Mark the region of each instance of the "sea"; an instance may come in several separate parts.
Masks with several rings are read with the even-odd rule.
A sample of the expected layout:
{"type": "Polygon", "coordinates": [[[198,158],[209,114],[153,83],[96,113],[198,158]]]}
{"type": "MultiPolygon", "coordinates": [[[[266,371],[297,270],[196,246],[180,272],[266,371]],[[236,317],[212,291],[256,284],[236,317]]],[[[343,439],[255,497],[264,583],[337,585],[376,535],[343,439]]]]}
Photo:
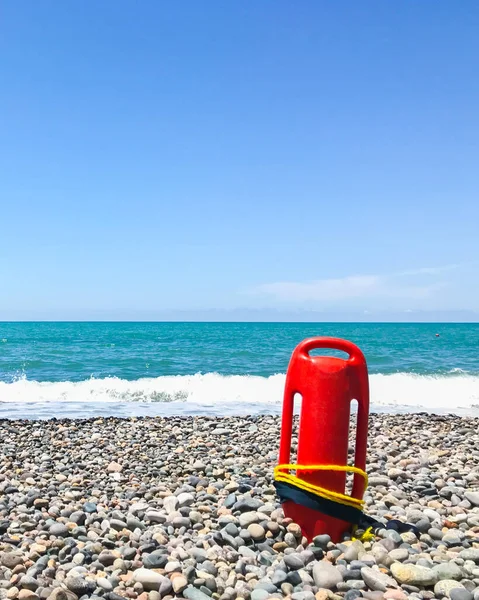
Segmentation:
{"type": "Polygon", "coordinates": [[[116,322],[2,322],[0,326],[0,419],[33,419],[191,415],[215,416],[280,414],[286,373],[293,350],[303,339],[314,336],[331,336],[349,340],[358,345],[366,357],[369,373],[372,412],[417,412],[479,416],[479,324],[262,323],[116,322]]]}

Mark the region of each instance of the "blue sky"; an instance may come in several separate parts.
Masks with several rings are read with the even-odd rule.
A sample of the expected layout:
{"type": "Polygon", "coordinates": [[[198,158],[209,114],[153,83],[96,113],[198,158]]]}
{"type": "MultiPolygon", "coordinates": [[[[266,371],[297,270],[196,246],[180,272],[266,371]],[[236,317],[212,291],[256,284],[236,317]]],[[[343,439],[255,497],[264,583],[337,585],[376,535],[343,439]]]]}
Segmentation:
{"type": "Polygon", "coordinates": [[[2,4],[0,47],[0,318],[151,318],[230,314],[248,315],[250,308],[268,316],[294,313],[341,316],[420,318],[473,318],[479,309],[479,167],[479,4],[475,1],[329,1],[178,2],[6,1],[2,4]]]}

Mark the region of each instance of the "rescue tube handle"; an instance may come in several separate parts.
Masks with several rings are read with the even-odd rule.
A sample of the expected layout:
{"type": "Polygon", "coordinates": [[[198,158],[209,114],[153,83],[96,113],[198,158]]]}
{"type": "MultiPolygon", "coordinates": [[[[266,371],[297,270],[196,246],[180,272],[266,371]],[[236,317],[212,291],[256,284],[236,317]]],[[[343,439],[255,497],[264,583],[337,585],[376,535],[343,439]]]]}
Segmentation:
{"type": "Polygon", "coordinates": [[[304,357],[311,358],[310,352],[315,349],[327,349],[338,350],[346,353],[349,357],[345,362],[352,363],[361,362],[366,363],[363,353],[357,346],[350,341],[331,337],[316,337],[312,338],[309,338],[300,343],[295,350],[295,354],[299,354],[304,357]]]}

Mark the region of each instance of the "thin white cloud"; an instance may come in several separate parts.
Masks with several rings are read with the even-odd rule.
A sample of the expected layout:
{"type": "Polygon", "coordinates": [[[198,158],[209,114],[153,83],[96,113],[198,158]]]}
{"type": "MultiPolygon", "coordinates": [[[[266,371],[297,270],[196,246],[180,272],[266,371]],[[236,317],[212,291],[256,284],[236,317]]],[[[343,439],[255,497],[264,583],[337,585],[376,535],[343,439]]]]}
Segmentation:
{"type": "Polygon", "coordinates": [[[445,283],[439,282],[428,284],[405,284],[401,279],[403,273],[390,276],[370,275],[357,275],[340,278],[323,279],[307,282],[278,282],[262,284],[251,290],[252,294],[270,298],[273,301],[297,304],[316,302],[331,302],[364,299],[395,298],[417,300],[429,298],[436,292],[444,287],[445,283]]]}
{"type": "Polygon", "coordinates": [[[405,276],[428,275],[436,275],[441,274],[445,272],[457,269],[462,265],[456,264],[452,264],[448,265],[436,267],[425,267],[414,269],[407,270],[397,273],[398,276],[405,276]]]}
{"type": "Polygon", "coordinates": [[[358,298],[367,297],[376,290],[381,281],[377,276],[361,275],[335,279],[326,279],[309,282],[279,282],[260,285],[253,291],[258,294],[271,296],[279,300],[288,301],[333,300],[348,298],[358,298]]]}

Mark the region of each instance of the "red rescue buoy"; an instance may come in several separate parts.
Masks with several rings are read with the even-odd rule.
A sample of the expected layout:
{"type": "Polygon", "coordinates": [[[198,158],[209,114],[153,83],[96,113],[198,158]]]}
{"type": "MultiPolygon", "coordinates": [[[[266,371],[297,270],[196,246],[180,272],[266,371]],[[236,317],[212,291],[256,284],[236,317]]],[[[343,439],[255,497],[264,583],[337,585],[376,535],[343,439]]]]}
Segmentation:
{"type": "MultiPolygon", "coordinates": [[[[357,400],[358,404],[355,456],[355,466],[364,471],[366,463],[369,405],[369,387],[366,361],[360,349],[351,342],[334,338],[319,337],[306,340],[299,344],[293,353],[287,373],[284,396],[279,458],[279,464],[290,464],[294,401],[296,392],[302,396],[298,436],[297,464],[302,465],[347,465],[351,404],[351,400],[357,400]],[[325,356],[311,356],[311,350],[327,348],[343,351],[349,355],[347,359],[325,356]]],[[[284,514],[300,525],[304,535],[310,540],[318,534],[329,534],[333,541],[338,541],[351,526],[348,522],[322,513],[314,509],[289,500],[283,503],[284,514]]],[[[332,470],[314,471],[298,470],[296,475],[306,482],[341,494],[345,494],[346,473],[332,470]]],[[[354,477],[351,497],[362,499],[366,483],[365,479],[356,473],[354,477]]]]}

